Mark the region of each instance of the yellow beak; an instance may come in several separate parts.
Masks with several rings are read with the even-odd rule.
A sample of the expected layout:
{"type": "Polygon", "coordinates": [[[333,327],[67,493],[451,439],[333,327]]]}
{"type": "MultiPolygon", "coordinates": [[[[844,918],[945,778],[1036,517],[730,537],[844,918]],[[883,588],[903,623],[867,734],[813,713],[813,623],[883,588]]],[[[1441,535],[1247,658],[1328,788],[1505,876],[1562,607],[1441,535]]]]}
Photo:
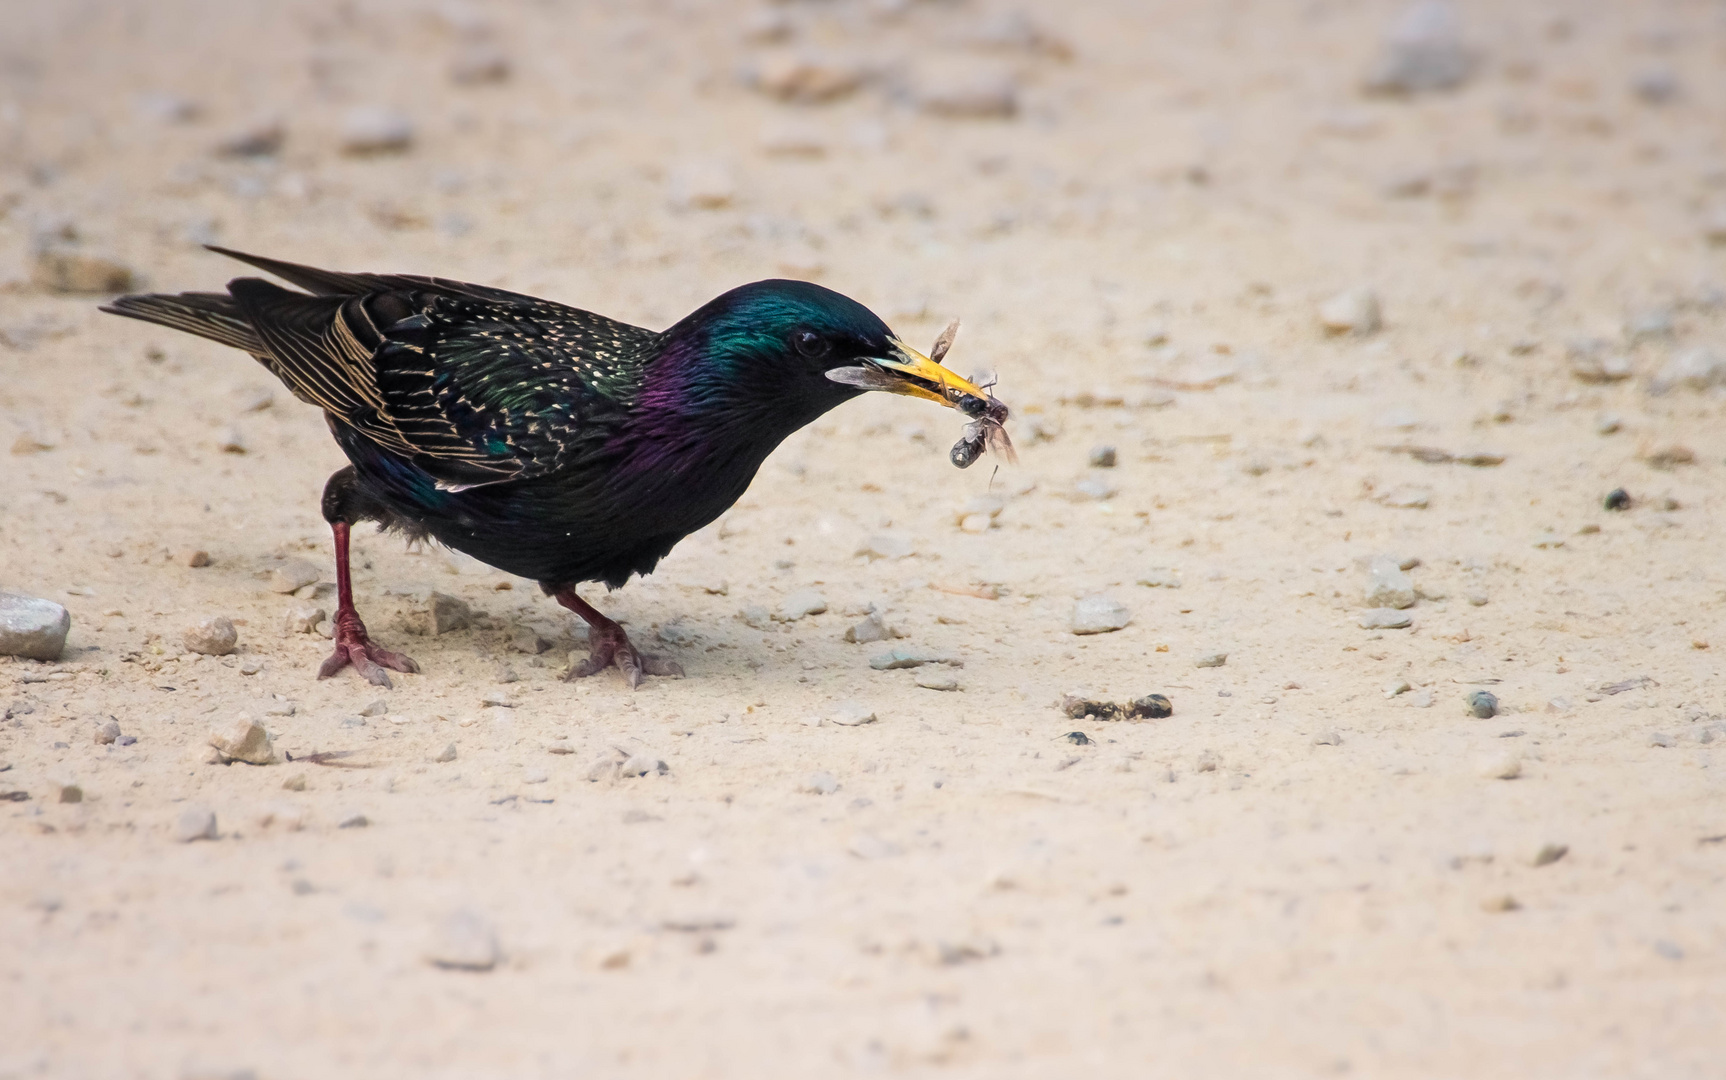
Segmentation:
{"type": "Polygon", "coordinates": [[[872,363],[900,377],[877,387],[901,395],[920,397],[954,408],[965,396],[988,400],[987,392],[899,340],[893,338],[892,345],[899,355],[891,358],[872,358],[872,363]]]}

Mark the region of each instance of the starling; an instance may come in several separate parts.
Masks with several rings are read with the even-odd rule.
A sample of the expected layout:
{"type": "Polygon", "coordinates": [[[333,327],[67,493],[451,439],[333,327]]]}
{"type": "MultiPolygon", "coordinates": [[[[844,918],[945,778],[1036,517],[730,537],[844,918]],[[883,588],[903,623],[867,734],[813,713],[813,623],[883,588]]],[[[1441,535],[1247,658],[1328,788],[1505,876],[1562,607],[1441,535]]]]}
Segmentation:
{"type": "Polygon", "coordinates": [[[973,417],[1005,419],[1006,409],[988,393],[898,340],[880,318],[844,295],[804,281],[766,280],[731,289],[661,333],[505,290],[431,277],[334,272],[211,247],[302,288],[300,293],[252,276],[230,280],[226,292],[120,296],[102,310],[179,329],[247,351],[301,399],[324,410],[330,430],[351,464],[329,477],[321,504],[334,536],[338,593],[333,653],[318,670],[321,679],[351,665],[372,684],[390,685],[386,670],[417,672],[414,660],[373,643],[354,606],[349,568],[349,528],[361,521],[444,544],[503,571],[532,580],[589,625],[590,656],[565,677],[586,677],[616,665],[632,688],[646,675],[682,675],[677,663],[636,651],[621,628],[576,594],[580,582],[619,587],[633,574],[648,574],[679,540],[713,521],[742,495],[766,457],[789,435],[869,388],[937,401],[973,417]]]}

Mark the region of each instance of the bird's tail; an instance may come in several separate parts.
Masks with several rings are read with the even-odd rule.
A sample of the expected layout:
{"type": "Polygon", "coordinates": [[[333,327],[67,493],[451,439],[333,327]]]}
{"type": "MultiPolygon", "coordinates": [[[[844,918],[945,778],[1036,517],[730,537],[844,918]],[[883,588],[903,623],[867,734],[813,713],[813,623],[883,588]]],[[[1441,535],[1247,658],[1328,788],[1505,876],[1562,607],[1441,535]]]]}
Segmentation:
{"type": "Polygon", "coordinates": [[[182,293],[178,294],[137,294],[120,296],[100,310],[181,330],[237,348],[259,357],[268,355],[268,351],[233,296],[222,293],[182,293]]]}

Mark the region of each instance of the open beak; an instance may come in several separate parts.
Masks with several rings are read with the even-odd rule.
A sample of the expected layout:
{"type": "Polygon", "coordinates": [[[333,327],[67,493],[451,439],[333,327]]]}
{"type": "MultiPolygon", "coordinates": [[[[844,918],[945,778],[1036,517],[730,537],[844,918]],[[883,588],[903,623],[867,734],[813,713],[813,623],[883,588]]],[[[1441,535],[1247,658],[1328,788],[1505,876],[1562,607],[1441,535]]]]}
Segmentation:
{"type": "Polygon", "coordinates": [[[885,357],[870,357],[863,366],[834,369],[826,373],[829,379],[850,385],[927,399],[954,408],[967,398],[989,401],[989,393],[896,338],[891,343],[892,355],[885,357]]]}

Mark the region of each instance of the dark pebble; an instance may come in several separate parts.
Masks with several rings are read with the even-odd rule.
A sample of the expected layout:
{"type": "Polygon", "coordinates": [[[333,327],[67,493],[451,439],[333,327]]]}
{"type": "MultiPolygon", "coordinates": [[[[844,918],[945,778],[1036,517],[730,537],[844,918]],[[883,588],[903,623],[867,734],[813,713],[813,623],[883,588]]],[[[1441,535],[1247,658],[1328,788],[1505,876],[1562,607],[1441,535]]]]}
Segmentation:
{"type": "Polygon", "coordinates": [[[1129,715],[1140,718],[1153,719],[1167,718],[1172,715],[1172,704],[1166,696],[1159,694],[1150,694],[1134,701],[1128,710],[1129,715]]]}
{"type": "Polygon", "coordinates": [[[1475,717],[1484,719],[1496,716],[1498,709],[1498,700],[1492,693],[1482,690],[1476,690],[1469,693],[1465,700],[1471,712],[1475,717]]]}
{"type": "Polygon", "coordinates": [[[1617,488],[1604,497],[1603,504],[1604,509],[1608,511],[1621,511],[1629,509],[1632,503],[1632,498],[1624,488],[1617,488]]]}

